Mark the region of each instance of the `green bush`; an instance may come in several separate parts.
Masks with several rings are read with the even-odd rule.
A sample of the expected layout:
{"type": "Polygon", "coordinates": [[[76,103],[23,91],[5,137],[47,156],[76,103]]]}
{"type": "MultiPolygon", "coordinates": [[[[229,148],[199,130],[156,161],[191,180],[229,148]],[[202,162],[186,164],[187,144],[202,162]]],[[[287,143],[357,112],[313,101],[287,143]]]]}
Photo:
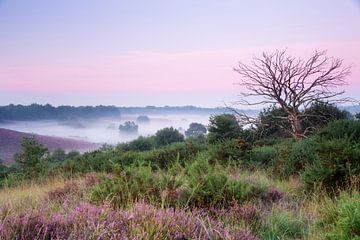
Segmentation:
{"type": "Polygon", "coordinates": [[[261,186],[251,182],[247,182],[241,179],[231,179],[223,167],[219,165],[210,164],[207,155],[199,155],[196,160],[186,167],[186,186],[183,197],[187,200],[188,204],[198,206],[220,204],[229,204],[232,200],[236,200],[240,202],[257,197],[266,189],[261,186]]]}
{"type": "Polygon", "coordinates": [[[143,137],[141,136],[136,139],[127,143],[121,144],[120,143],[117,147],[118,151],[120,149],[126,151],[146,151],[151,150],[155,148],[155,142],[154,137],[143,137]]]}
{"type": "Polygon", "coordinates": [[[156,204],[160,204],[170,206],[182,206],[209,207],[217,204],[228,205],[234,200],[241,202],[260,196],[266,189],[258,184],[239,179],[230,179],[223,166],[210,164],[208,158],[205,154],[200,154],[191,162],[185,163],[185,167],[176,160],[167,170],[160,170],[148,164],[140,163],[136,163],[123,167],[117,164],[113,167],[115,172],[113,178],[104,179],[90,190],[89,197],[92,202],[110,201],[117,206],[121,207],[134,201],[142,199],[156,204]]]}
{"type": "Polygon", "coordinates": [[[34,137],[24,138],[21,144],[21,151],[17,153],[13,156],[19,169],[24,174],[30,177],[42,176],[45,174],[48,167],[47,157],[48,153],[48,149],[43,145],[38,142],[34,137]]]}
{"type": "Polygon", "coordinates": [[[360,121],[352,120],[339,120],[337,121],[331,122],[328,126],[319,132],[318,136],[324,140],[339,139],[341,139],[346,138],[353,142],[360,142],[360,121]]]}
{"type": "Polygon", "coordinates": [[[311,139],[305,139],[298,141],[293,142],[290,149],[287,161],[284,161],[284,166],[283,170],[282,175],[283,176],[287,177],[292,175],[301,173],[305,168],[307,166],[310,164],[314,163],[318,158],[318,156],[316,150],[316,145],[318,144],[315,140],[310,138],[311,139]]]}
{"type": "Polygon", "coordinates": [[[230,114],[224,114],[220,115],[212,116],[209,118],[210,124],[208,129],[209,133],[208,135],[208,139],[210,143],[215,143],[219,141],[223,141],[225,140],[239,138],[241,134],[242,130],[238,123],[236,118],[234,115],[230,114]]]}
{"type": "Polygon", "coordinates": [[[274,239],[298,239],[305,238],[308,233],[308,227],[304,220],[290,212],[273,212],[271,216],[267,219],[266,224],[264,228],[261,232],[261,239],[267,240],[274,239]]]}
{"type": "Polygon", "coordinates": [[[323,216],[321,220],[321,225],[331,230],[325,234],[326,239],[333,240],[343,239],[345,240],[356,239],[360,239],[360,195],[357,191],[357,193],[351,195],[346,193],[341,193],[339,200],[335,205],[330,201],[330,207],[333,213],[329,217],[328,211],[329,207],[323,205],[323,216]]]}
{"type": "Polygon", "coordinates": [[[153,201],[155,199],[160,197],[160,191],[158,177],[154,176],[151,165],[137,164],[138,163],[131,165],[122,170],[118,164],[113,167],[117,169],[116,175],[112,178],[103,179],[100,183],[91,188],[89,194],[89,200],[92,202],[96,202],[109,201],[116,206],[120,207],[127,206],[127,204],[131,204],[137,199],[141,199],[149,201],[153,201]]]}
{"type": "Polygon", "coordinates": [[[249,145],[247,143],[240,139],[226,139],[228,140],[219,141],[215,144],[209,146],[209,150],[210,158],[214,161],[218,161],[222,163],[224,163],[228,162],[232,160],[239,161],[245,154],[247,149],[249,149],[249,145]]]}
{"type": "Polygon", "coordinates": [[[345,138],[341,139],[335,139],[316,142],[316,150],[318,157],[312,164],[307,166],[302,174],[302,178],[307,188],[312,189],[317,186],[321,186],[331,190],[346,187],[351,177],[357,177],[360,173],[360,143],[352,143],[349,138],[345,138]]]}
{"type": "Polygon", "coordinates": [[[154,138],[155,144],[158,147],[169,145],[176,142],[183,142],[184,140],[184,136],[177,130],[172,127],[168,128],[165,128],[157,131],[154,138]]]}
{"type": "Polygon", "coordinates": [[[270,164],[269,163],[273,162],[276,157],[278,152],[276,148],[273,146],[264,146],[260,147],[257,147],[251,150],[247,158],[252,162],[259,164],[257,165],[262,165],[267,166],[270,164]]]}

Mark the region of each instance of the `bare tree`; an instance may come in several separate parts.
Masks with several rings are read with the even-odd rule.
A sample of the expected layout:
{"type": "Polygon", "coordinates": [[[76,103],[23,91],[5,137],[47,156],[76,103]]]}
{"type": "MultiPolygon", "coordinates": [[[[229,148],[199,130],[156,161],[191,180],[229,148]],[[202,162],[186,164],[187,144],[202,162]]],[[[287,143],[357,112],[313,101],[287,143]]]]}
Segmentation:
{"type": "MultiPolygon", "coordinates": [[[[278,51],[274,53],[269,54],[264,52],[261,57],[253,57],[251,64],[247,65],[241,62],[234,70],[241,75],[241,80],[238,84],[244,87],[245,91],[240,94],[240,99],[236,104],[251,105],[273,105],[281,108],[287,113],[287,117],[279,117],[279,119],[286,120],[291,129],[286,129],[292,134],[294,138],[303,138],[310,129],[302,129],[301,123],[309,116],[305,111],[315,102],[341,103],[350,101],[352,99],[341,97],[344,92],[341,88],[348,83],[344,80],[350,73],[350,67],[343,67],[343,63],[341,59],[326,57],[326,51],[316,51],[309,59],[305,60],[287,55],[286,50],[278,51]]],[[[239,114],[241,120],[246,120],[245,114],[239,114]]]]}

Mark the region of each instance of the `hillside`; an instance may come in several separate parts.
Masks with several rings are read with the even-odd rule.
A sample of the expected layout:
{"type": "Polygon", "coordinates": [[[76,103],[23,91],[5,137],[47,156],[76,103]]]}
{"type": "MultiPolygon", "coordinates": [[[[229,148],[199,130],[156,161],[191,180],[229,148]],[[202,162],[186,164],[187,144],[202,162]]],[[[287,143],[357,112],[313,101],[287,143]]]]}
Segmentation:
{"type": "Polygon", "coordinates": [[[21,132],[11,130],[2,128],[0,128],[0,159],[4,160],[5,163],[12,163],[13,159],[12,158],[14,154],[20,150],[21,142],[24,137],[28,137],[35,136],[38,141],[43,144],[47,146],[50,151],[60,148],[67,151],[76,150],[82,152],[95,149],[99,146],[96,144],[84,141],[58,137],[39,135],[21,132]]]}

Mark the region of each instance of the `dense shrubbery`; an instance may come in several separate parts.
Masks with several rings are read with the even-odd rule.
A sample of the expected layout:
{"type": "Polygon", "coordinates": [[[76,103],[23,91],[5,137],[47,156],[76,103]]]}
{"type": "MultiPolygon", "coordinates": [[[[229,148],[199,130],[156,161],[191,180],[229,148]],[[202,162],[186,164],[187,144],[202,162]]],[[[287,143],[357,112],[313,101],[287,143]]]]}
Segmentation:
{"type": "Polygon", "coordinates": [[[228,114],[224,114],[222,115],[218,115],[210,117],[209,121],[210,123],[208,129],[209,133],[208,135],[208,139],[210,143],[215,143],[219,141],[222,141],[230,139],[235,139],[240,137],[241,133],[242,130],[237,121],[234,115],[228,114]]]}
{"type": "Polygon", "coordinates": [[[184,141],[184,137],[178,130],[171,127],[169,128],[165,128],[157,131],[154,138],[155,144],[158,147],[165,146],[171,144],[171,143],[180,142],[184,141]]]}
{"type": "Polygon", "coordinates": [[[326,204],[322,208],[322,218],[319,223],[324,227],[328,228],[330,232],[325,233],[325,237],[330,240],[345,239],[358,239],[360,236],[360,195],[358,192],[353,194],[343,193],[340,195],[339,200],[335,203],[331,201],[326,204]]]}
{"type": "Polygon", "coordinates": [[[234,200],[241,202],[260,196],[265,190],[267,186],[242,179],[235,179],[230,177],[222,166],[210,164],[206,156],[202,155],[198,155],[193,162],[189,162],[183,166],[177,162],[170,166],[168,170],[158,171],[153,171],[153,167],[139,163],[133,164],[122,169],[119,164],[115,177],[109,179],[105,179],[96,186],[92,188],[90,195],[91,200],[97,202],[109,201],[118,206],[123,206],[127,204],[131,204],[135,199],[143,199],[149,202],[166,202],[175,206],[192,206],[203,207],[220,204],[227,206],[234,200]]]}

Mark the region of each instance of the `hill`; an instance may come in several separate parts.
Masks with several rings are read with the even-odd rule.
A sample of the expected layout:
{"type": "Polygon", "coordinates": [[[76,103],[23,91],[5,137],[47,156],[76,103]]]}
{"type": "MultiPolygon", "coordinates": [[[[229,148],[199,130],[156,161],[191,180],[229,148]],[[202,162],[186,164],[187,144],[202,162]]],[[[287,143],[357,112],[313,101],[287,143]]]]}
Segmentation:
{"type": "Polygon", "coordinates": [[[58,148],[61,148],[67,151],[71,151],[74,150],[82,152],[95,149],[99,146],[96,144],[84,141],[58,137],[39,135],[28,133],[20,132],[2,128],[0,128],[0,159],[4,160],[4,163],[9,164],[13,162],[13,155],[20,150],[21,142],[24,137],[28,137],[35,136],[38,141],[43,144],[47,146],[50,151],[54,150],[58,148]]]}

